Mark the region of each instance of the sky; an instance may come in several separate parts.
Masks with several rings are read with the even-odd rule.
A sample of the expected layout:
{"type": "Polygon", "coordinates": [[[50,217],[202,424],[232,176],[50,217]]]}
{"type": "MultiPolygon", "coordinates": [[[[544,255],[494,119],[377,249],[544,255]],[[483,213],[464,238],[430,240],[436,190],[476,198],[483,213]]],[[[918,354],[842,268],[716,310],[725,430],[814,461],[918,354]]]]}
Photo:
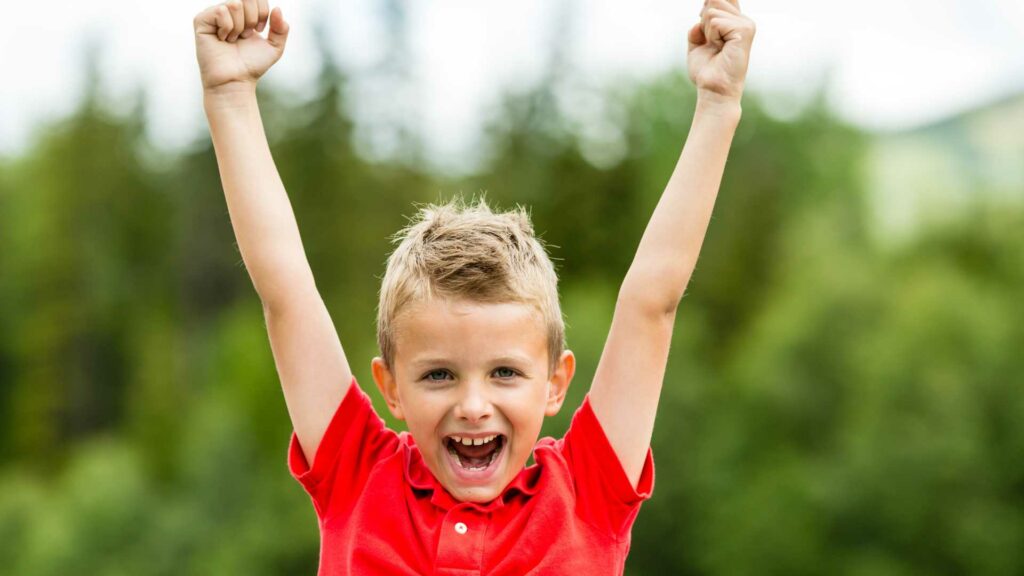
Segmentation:
{"type": "MultiPolygon", "coordinates": [[[[1024,90],[1024,3],[1020,0],[859,0],[855,2],[816,2],[809,0],[745,0],[740,6],[758,25],[746,90],[764,94],[777,114],[786,115],[823,84],[839,115],[870,130],[896,130],[922,124],[1024,90]]],[[[413,109],[396,113],[413,115],[425,134],[428,152],[438,163],[455,166],[473,153],[473,137],[498,94],[507,87],[528,85],[542,73],[553,34],[568,34],[568,62],[575,76],[597,84],[632,77],[641,78],[685,66],[686,32],[699,16],[700,0],[519,0],[515,2],[468,0],[401,0],[407,11],[413,109]],[[568,29],[556,29],[559,11],[568,11],[568,29]]],[[[99,41],[106,98],[113,108],[126,104],[141,83],[148,90],[151,137],[160,146],[173,149],[203,137],[201,91],[194,56],[192,17],[210,3],[203,0],[156,2],[98,0],[94,2],[3,0],[4,33],[0,39],[0,155],[13,155],[26,146],[35,127],[71,112],[81,94],[84,76],[83,53],[91,41],[99,41]]],[[[369,70],[379,62],[387,47],[379,13],[380,0],[270,1],[280,6],[293,29],[285,55],[263,80],[297,95],[310,94],[319,62],[314,42],[314,25],[325,23],[337,61],[351,71],[369,70]]],[[[356,91],[355,108],[389,105],[377,90],[356,91]]]]}

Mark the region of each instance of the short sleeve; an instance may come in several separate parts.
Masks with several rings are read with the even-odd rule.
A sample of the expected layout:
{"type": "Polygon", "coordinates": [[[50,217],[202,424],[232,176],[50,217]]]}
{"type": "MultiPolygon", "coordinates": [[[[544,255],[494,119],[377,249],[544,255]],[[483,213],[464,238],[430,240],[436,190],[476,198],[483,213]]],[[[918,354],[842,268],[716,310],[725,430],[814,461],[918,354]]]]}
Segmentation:
{"type": "Polygon", "coordinates": [[[608,530],[617,538],[628,533],[635,519],[641,504],[651,496],[654,484],[654,468],[652,451],[648,450],[638,484],[635,488],[629,480],[596,415],[587,396],[574,415],[569,429],[562,442],[562,450],[572,474],[577,497],[577,512],[591,524],[608,530]]]}
{"type": "Polygon", "coordinates": [[[291,436],[288,458],[289,471],[310,496],[320,519],[348,509],[361,491],[371,470],[376,462],[399,449],[398,435],[386,427],[384,422],[376,413],[369,398],[354,379],[333,416],[317,449],[312,466],[308,464],[294,430],[291,436]]]}

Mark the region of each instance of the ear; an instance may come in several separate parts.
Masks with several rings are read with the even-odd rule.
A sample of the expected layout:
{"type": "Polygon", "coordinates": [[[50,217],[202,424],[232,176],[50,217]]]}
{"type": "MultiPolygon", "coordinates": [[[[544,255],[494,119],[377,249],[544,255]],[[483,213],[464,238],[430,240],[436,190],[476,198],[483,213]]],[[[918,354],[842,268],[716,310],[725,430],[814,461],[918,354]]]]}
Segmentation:
{"type": "Polygon", "coordinates": [[[394,417],[404,421],[404,412],[402,408],[397,386],[397,381],[393,373],[382,357],[375,357],[371,363],[371,369],[373,378],[377,386],[385,400],[389,410],[394,417]]]}
{"type": "Polygon", "coordinates": [[[570,351],[566,349],[562,354],[549,381],[548,395],[545,412],[546,416],[553,416],[558,413],[565,399],[565,396],[575,372],[575,359],[574,354],[570,351]]]}

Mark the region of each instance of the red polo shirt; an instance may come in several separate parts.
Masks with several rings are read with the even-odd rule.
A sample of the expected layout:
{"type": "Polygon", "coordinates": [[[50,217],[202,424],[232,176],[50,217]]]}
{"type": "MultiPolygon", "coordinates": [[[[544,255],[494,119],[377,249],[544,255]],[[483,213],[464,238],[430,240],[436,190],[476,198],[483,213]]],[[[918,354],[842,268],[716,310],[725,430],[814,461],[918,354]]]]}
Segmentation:
{"type": "Polygon", "coordinates": [[[535,465],[525,468],[495,500],[484,504],[455,501],[428,470],[410,434],[390,431],[374,411],[369,398],[354,381],[326,430],[310,470],[294,432],[289,447],[289,470],[311,496],[319,521],[321,540],[319,575],[539,575],[572,574],[576,576],[622,574],[629,547],[631,527],[641,505],[653,488],[653,459],[649,449],[637,490],[630,484],[587,399],[575,413],[568,432],[562,439],[540,438],[534,449],[535,465]]]}

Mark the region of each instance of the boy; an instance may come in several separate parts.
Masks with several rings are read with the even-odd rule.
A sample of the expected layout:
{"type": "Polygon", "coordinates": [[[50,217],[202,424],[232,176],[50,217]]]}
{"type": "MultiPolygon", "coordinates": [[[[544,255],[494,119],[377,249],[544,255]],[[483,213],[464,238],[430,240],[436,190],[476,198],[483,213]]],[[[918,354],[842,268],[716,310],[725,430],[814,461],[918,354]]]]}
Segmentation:
{"type": "Polygon", "coordinates": [[[698,90],[697,108],[688,140],[619,291],[612,326],[590,390],[563,439],[538,438],[543,418],[559,411],[575,369],[575,357],[564,346],[555,272],[522,210],[496,215],[484,204],[431,206],[402,235],[401,243],[389,259],[381,290],[378,325],[381,356],[372,360],[372,375],[392,414],[408,423],[408,434],[388,431],[354,378],[306,260],[295,220],[266,142],[255,98],[256,82],[282,55],[290,29],[278,7],[269,12],[266,0],[233,0],[201,12],[193,21],[206,110],[234,231],[245,263],[262,302],[272,349],[294,430],[289,450],[289,469],[310,494],[319,519],[321,538],[320,574],[622,574],[637,509],[653,488],[653,462],[649,447],[677,307],[694,268],[712,210],[736,125],[754,27],[734,0],[707,0],[689,36],[688,71],[698,90]],[[524,467],[532,450],[537,464],[524,467]]]}

